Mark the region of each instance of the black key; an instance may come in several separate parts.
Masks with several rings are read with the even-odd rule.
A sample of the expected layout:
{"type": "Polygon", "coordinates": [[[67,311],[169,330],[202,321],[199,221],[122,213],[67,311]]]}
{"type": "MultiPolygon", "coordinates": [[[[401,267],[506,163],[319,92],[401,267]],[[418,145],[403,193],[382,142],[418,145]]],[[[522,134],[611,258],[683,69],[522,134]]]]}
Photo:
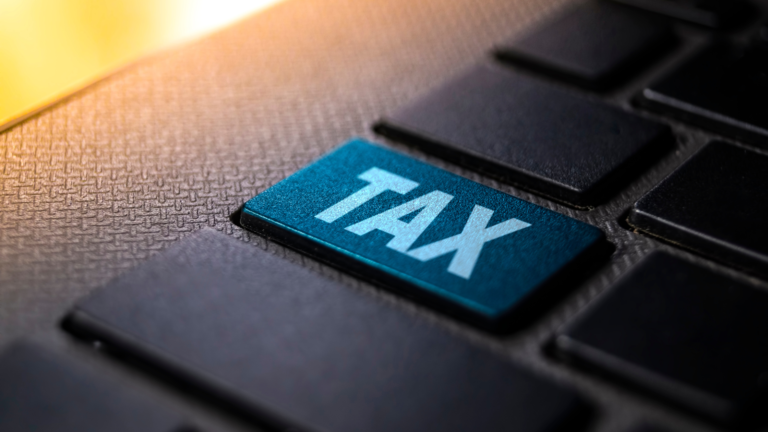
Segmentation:
{"type": "Polygon", "coordinates": [[[757,12],[752,4],[747,1],[733,0],[613,0],[620,3],[633,6],[681,20],[708,27],[719,29],[731,29],[747,22],[755,16],[757,12]]]}
{"type": "Polygon", "coordinates": [[[702,414],[724,422],[737,423],[747,420],[764,404],[768,386],[768,292],[663,253],[655,253],[638,264],[580,318],[557,336],[555,343],[558,353],[573,362],[595,368],[665,397],[702,414]]]}
{"type": "Polygon", "coordinates": [[[27,342],[17,342],[5,349],[0,358],[0,430],[7,432],[171,432],[193,431],[175,415],[162,409],[156,404],[123,388],[117,383],[105,379],[71,359],[59,355],[27,342]]]}
{"type": "Polygon", "coordinates": [[[632,432],[674,432],[670,430],[659,426],[654,424],[643,423],[638,426],[634,427],[629,430],[632,432]]]}
{"type": "Polygon", "coordinates": [[[635,10],[605,2],[588,2],[580,5],[522,37],[496,47],[496,54],[500,59],[535,69],[592,89],[607,89],[625,77],[635,72],[674,44],[675,38],[670,26],[667,22],[635,10]]]}
{"type": "Polygon", "coordinates": [[[722,42],[717,42],[707,46],[670,74],[642,91],[637,102],[650,108],[709,129],[763,146],[768,144],[768,109],[765,103],[768,97],[768,50],[763,50],[757,45],[733,45],[722,42]]]}
{"type": "Polygon", "coordinates": [[[377,132],[442,156],[452,161],[534,190],[577,206],[595,205],[619,187],[649,161],[666,148],[670,135],[668,127],[601,104],[583,99],[514,72],[482,65],[475,68],[385,119],[376,128],[377,132]]]}
{"type": "Polygon", "coordinates": [[[714,142],[707,145],[660,184],[635,203],[630,213],[628,222],[637,229],[668,240],[763,276],[768,275],[768,232],[765,228],[768,212],[768,156],[722,142],[714,142]]]}
{"type": "Polygon", "coordinates": [[[346,432],[413,431],[549,431],[583,412],[576,393],[553,384],[454,337],[420,319],[391,308],[279,258],[218,233],[208,230],[187,239],[79,304],[67,326],[130,354],[261,416],[278,427],[310,431],[346,432]]]}

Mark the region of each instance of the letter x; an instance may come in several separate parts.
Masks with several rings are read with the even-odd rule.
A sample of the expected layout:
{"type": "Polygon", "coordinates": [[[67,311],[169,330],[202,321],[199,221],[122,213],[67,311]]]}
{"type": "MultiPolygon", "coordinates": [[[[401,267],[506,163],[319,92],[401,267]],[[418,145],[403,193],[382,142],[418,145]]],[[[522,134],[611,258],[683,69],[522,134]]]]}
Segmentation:
{"type": "Polygon", "coordinates": [[[423,246],[407,252],[406,254],[423,262],[456,251],[456,252],[448,268],[449,272],[465,279],[469,279],[485,243],[530,226],[530,224],[513,218],[489,228],[486,227],[494,212],[476,204],[462,232],[458,235],[423,246]]]}

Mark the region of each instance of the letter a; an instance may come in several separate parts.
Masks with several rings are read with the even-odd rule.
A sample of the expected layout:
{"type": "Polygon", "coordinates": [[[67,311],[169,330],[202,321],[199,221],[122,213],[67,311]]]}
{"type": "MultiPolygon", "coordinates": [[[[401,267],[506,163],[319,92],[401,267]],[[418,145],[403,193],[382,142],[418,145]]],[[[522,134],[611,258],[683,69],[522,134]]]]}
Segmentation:
{"type": "Polygon", "coordinates": [[[424,262],[451,252],[456,252],[448,268],[449,272],[465,279],[469,279],[485,243],[530,226],[530,224],[513,218],[489,228],[486,227],[494,212],[476,204],[462,232],[458,235],[417,248],[407,253],[410,256],[424,262]]]}
{"type": "Polygon", "coordinates": [[[350,226],[345,229],[359,235],[363,235],[376,229],[394,235],[386,246],[397,251],[405,253],[453,198],[453,196],[439,191],[435,191],[350,226]],[[411,222],[407,223],[398,219],[420,209],[419,213],[411,222]]]}
{"type": "Polygon", "coordinates": [[[370,169],[358,176],[359,179],[372,183],[329,208],[318,214],[315,217],[329,223],[333,222],[382,193],[389,190],[401,194],[405,194],[416,188],[419,184],[405,178],[381,169],[375,167],[370,169]]]}

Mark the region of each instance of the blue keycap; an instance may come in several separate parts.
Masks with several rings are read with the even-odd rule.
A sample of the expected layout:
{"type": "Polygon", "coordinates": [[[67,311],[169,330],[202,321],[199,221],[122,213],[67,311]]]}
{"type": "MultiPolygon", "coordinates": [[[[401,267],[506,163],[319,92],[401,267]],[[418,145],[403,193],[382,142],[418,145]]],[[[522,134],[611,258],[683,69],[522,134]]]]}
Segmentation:
{"type": "Polygon", "coordinates": [[[418,298],[490,328],[496,328],[536,293],[555,283],[554,277],[575,261],[598,250],[605,244],[603,232],[594,227],[364,141],[355,139],[248,201],[242,212],[241,225],[295,248],[307,254],[385,286],[418,298]]]}

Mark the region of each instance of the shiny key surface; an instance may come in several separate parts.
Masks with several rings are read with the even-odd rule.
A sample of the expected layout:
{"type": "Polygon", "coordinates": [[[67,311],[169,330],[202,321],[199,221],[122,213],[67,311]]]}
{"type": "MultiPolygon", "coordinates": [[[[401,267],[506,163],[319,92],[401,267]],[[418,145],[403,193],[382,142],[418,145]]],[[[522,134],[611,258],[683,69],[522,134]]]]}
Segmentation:
{"type": "Polygon", "coordinates": [[[621,80],[638,72],[656,57],[665,52],[675,44],[675,38],[670,25],[657,17],[648,15],[634,9],[607,2],[590,2],[573,6],[566,12],[519,38],[503,43],[496,47],[495,52],[500,59],[552,75],[588,88],[600,90],[613,86],[621,80]]]}
{"type": "Polygon", "coordinates": [[[768,231],[764,228],[768,215],[768,156],[751,150],[722,142],[712,142],[699,151],[668,177],[634,204],[628,219],[629,224],[637,229],[763,276],[768,275],[768,231]]]}
{"type": "Polygon", "coordinates": [[[182,419],[153,402],[114,381],[103,377],[93,370],[75,360],[34,343],[26,342],[13,342],[0,352],[0,430],[7,432],[189,432],[195,430],[185,425],[182,419]]]}
{"type": "Polygon", "coordinates": [[[660,395],[701,414],[728,423],[742,423],[754,414],[765,420],[764,411],[768,389],[766,385],[768,357],[768,294],[765,285],[758,287],[664,253],[654,253],[638,264],[556,338],[555,345],[561,355],[574,363],[588,366],[660,395]]]}
{"type": "Polygon", "coordinates": [[[458,76],[388,116],[376,127],[376,131],[388,137],[420,148],[454,162],[530,189],[576,206],[585,207],[597,205],[638,174],[662,152],[668,148],[670,133],[667,126],[573,94],[512,70],[481,64],[458,76]]]}
{"type": "Polygon", "coordinates": [[[437,326],[250,245],[209,229],[181,241],[165,252],[113,282],[76,306],[67,327],[176,377],[231,406],[235,406],[279,430],[338,432],[432,432],[488,431],[547,432],[563,430],[584,413],[581,398],[573,391],[545,380],[441,330],[437,326]]]}
{"type": "Polygon", "coordinates": [[[358,140],[343,146],[248,201],[242,212],[241,225],[285,243],[315,257],[394,289],[427,301],[436,306],[491,328],[498,325],[537,294],[547,289],[554,278],[583,260],[589,260],[604,245],[602,232],[594,227],[524,201],[375,145],[358,140]]]}

